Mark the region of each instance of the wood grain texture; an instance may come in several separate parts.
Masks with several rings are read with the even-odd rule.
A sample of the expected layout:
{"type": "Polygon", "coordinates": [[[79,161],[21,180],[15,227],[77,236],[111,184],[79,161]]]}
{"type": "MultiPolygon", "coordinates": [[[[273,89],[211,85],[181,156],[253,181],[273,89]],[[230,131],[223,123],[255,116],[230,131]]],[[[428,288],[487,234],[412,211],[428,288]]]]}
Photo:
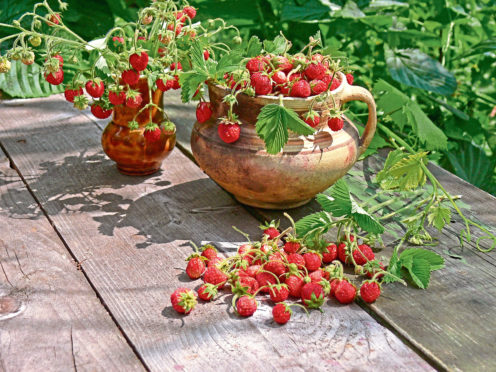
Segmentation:
{"type": "Polygon", "coordinates": [[[18,304],[11,309],[15,312],[0,315],[0,371],[50,371],[65,370],[96,371],[145,370],[142,365],[98,299],[48,221],[41,213],[35,201],[22,182],[16,171],[9,167],[9,161],[0,149],[0,299],[10,299],[18,304]]]}
{"type": "MultiPolygon", "coordinates": [[[[186,280],[184,258],[192,251],[186,241],[239,242],[240,236],[230,228],[236,225],[254,236],[260,233],[257,221],[204,174],[179,151],[175,151],[166,161],[160,174],[146,178],[136,178],[120,175],[112,162],[103,155],[100,145],[100,130],[84,115],[74,115],[63,120],[51,122],[44,112],[43,122],[52,126],[52,131],[43,130],[41,125],[10,120],[27,114],[24,108],[3,105],[0,112],[1,141],[52,221],[70,248],[113,316],[151,370],[166,370],[205,371],[241,369],[253,371],[342,369],[347,370],[431,370],[430,366],[397,338],[356,305],[342,307],[332,303],[325,308],[325,315],[314,311],[308,319],[297,311],[293,322],[286,327],[278,327],[271,321],[270,308],[264,304],[252,319],[240,319],[229,311],[230,295],[225,294],[216,302],[199,306],[190,316],[182,317],[175,313],[170,304],[170,293],[179,286],[196,287],[199,283],[186,280]]],[[[60,96],[31,102],[42,113],[59,104],[60,96]]]]}

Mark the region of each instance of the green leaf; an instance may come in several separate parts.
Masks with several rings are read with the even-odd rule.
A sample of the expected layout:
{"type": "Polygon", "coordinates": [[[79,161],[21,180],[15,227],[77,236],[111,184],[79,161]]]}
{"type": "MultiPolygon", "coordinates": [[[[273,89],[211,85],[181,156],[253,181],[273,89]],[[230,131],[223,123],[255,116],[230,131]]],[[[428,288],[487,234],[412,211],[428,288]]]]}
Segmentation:
{"type": "Polygon", "coordinates": [[[190,56],[193,67],[193,69],[200,71],[202,71],[208,74],[208,70],[203,54],[203,49],[199,41],[195,40],[194,42],[193,40],[192,46],[189,52],[189,56],[190,56]]]}
{"type": "Polygon", "coordinates": [[[341,7],[328,1],[310,0],[306,0],[303,6],[298,6],[295,2],[291,1],[285,1],[282,11],[281,17],[281,21],[313,21],[318,20],[325,16],[329,16],[331,12],[341,9],[341,7]]]}
{"type": "Polygon", "coordinates": [[[398,49],[393,51],[385,45],[385,52],[386,62],[390,73],[393,79],[403,84],[444,95],[450,95],[455,92],[457,85],[456,79],[453,74],[441,65],[438,61],[416,49],[398,49]]]}
{"type": "Polygon", "coordinates": [[[226,73],[238,70],[243,67],[241,63],[244,57],[240,52],[232,52],[228,54],[225,54],[219,61],[216,67],[216,71],[218,75],[222,75],[226,73]]]}
{"type": "Polygon", "coordinates": [[[418,248],[408,248],[403,251],[400,255],[400,260],[402,261],[408,257],[411,257],[414,261],[420,259],[426,260],[428,263],[431,271],[433,271],[441,269],[445,266],[443,257],[436,253],[432,251],[426,249],[418,248]]]}
{"type": "Polygon", "coordinates": [[[424,289],[428,287],[430,279],[430,268],[429,261],[419,258],[407,257],[401,261],[403,267],[406,268],[412,280],[419,288],[424,289]]]}
{"type": "Polygon", "coordinates": [[[334,217],[350,216],[352,211],[352,204],[349,189],[347,184],[345,180],[341,177],[334,185],[329,188],[326,192],[330,196],[323,194],[317,195],[317,200],[324,210],[333,214],[334,217]]]}
{"type": "Polygon", "coordinates": [[[273,41],[267,40],[263,41],[264,49],[267,53],[271,53],[276,55],[285,53],[288,47],[288,43],[286,39],[282,36],[278,34],[273,41]]]}
{"type": "Polygon", "coordinates": [[[245,56],[248,57],[254,57],[260,55],[262,50],[262,44],[257,36],[252,36],[249,41],[246,50],[245,56]]]}
{"type": "Polygon", "coordinates": [[[416,133],[419,137],[420,141],[425,144],[426,149],[431,150],[446,150],[448,146],[447,143],[447,138],[443,131],[436,126],[427,116],[415,102],[411,101],[407,105],[407,114],[411,121],[412,126],[416,129],[416,133]]]}
{"type": "Polygon", "coordinates": [[[356,203],[351,196],[352,208],[352,217],[362,230],[366,231],[373,234],[382,234],[385,230],[383,226],[372,216],[356,203]]]}
{"type": "Polygon", "coordinates": [[[365,17],[365,14],[363,13],[355,2],[351,0],[348,0],[343,8],[341,12],[341,16],[344,18],[360,18],[365,17]]]}
{"type": "Polygon", "coordinates": [[[324,233],[328,231],[331,220],[330,216],[325,212],[317,212],[306,216],[302,218],[295,223],[297,236],[301,238],[306,235],[313,231],[320,230],[324,233]]]}
{"type": "Polygon", "coordinates": [[[197,90],[199,85],[203,84],[205,80],[209,77],[206,72],[198,71],[187,71],[189,72],[184,72],[179,75],[179,79],[181,86],[181,98],[183,102],[189,102],[197,90]]]}
{"type": "Polygon", "coordinates": [[[449,224],[451,217],[451,210],[448,208],[440,206],[430,208],[430,212],[427,217],[429,224],[434,226],[435,227],[440,231],[444,228],[445,225],[449,224]]]}
{"type": "Polygon", "coordinates": [[[28,66],[23,64],[19,61],[12,61],[11,69],[8,73],[0,74],[0,90],[1,90],[13,98],[27,98],[44,97],[63,92],[64,88],[62,84],[57,86],[49,84],[44,78],[42,72],[42,68],[36,63],[28,66]]]}
{"type": "Polygon", "coordinates": [[[263,107],[257,118],[256,129],[257,133],[265,143],[267,152],[271,154],[276,154],[281,151],[288,140],[288,129],[289,129],[298,134],[305,135],[314,134],[315,130],[302,121],[295,112],[282,106],[275,104],[270,104],[263,107]]]}
{"type": "Polygon", "coordinates": [[[414,154],[400,156],[400,152],[395,152],[388,157],[383,170],[379,172],[376,179],[380,184],[383,189],[389,190],[398,189],[402,191],[406,191],[415,189],[425,184],[426,180],[426,176],[421,166],[422,163],[427,165],[427,152],[421,152],[414,154]]]}

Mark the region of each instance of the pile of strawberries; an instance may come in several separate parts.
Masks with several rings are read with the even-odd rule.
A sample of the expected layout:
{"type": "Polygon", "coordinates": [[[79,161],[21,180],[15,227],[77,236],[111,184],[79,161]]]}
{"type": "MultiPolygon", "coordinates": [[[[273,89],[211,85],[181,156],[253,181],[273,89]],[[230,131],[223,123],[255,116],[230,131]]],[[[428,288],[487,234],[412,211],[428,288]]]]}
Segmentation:
{"type": "Polygon", "coordinates": [[[310,248],[303,245],[301,240],[290,234],[291,228],[281,233],[278,229],[278,225],[274,221],[261,227],[264,231],[262,241],[241,245],[234,256],[220,258],[217,251],[212,245],[206,245],[188,258],[186,273],[193,280],[202,279],[203,283],[195,291],[185,288],[178,288],[171,296],[171,302],[174,309],[180,313],[189,314],[197,304],[197,297],[204,301],[214,301],[220,289],[232,292],[234,309],[240,316],[247,317],[253,315],[258,307],[257,296],[268,296],[274,305],[272,313],[274,321],[280,324],[285,324],[290,320],[292,313],[291,306],[301,306],[305,309],[321,309],[328,296],[343,304],[349,304],[359,297],[367,303],[373,302],[380,296],[381,288],[379,281],[385,272],[384,266],[376,260],[372,249],[366,244],[357,244],[353,235],[348,235],[338,244],[324,242],[317,248],[310,248]],[[344,265],[354,265],[355,274],[366,276],[367,280],[362,281],[359,290],[344,274],[344,265]],[[288,302],[289,298],[295,301],[288,302]]]}

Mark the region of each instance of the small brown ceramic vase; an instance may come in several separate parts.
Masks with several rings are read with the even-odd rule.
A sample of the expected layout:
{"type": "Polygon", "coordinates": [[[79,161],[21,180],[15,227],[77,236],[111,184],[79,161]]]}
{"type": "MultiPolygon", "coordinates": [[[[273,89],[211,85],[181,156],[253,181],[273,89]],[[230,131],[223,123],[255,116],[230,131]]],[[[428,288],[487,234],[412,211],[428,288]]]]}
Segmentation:
{"type": "MultiPolygon", "coordinates": [[[[115,107],[112,121],[107,126],[103,132],[102,137],[102,145],[105,152],[111,159],[115,161],[120,172],[127,175],[139,176],[148,175],[157,172],[161,167],[163,160],[168,156],[175,146],[176,138],[175,132],[166,132],[162,126],[161,129],[162,133],[158,141],[152,142],[147,141],[144,136],[144,131],[145,127],[150,121],[150,113],[148,108],[139,114],[135,120],[139,123],[139,128],[135,130],[130,130],[128,124],[144,106],[150,102],[148,85],[146,79],[141,79],[135,89],[139,91],[143,98],[142,104],[137,108],[132,108],[128,107],[124,104],[115,107]]],[[[153,102],[161,107],[163,106],[163,91],[157,90],[152,92],[152,98],[153,102]]],[[[151,108],[152,119],[154,123],[160,125],[163,120],[163,113],[155,108],[151,108]]]]}
{"type": "MultiPolygon", "coordinates": [[[[321,121],[315,134],[307,137],[293,133],[289,133],[289,140],[281,153],[274,155],[268,154],[265,150],[265,144],[256,133],[255,124],[261,108],[268,104],[279,104],[279,98],[275,96],[264,96],[250,97],[244,94],[237,95],[238,102],[234,109],[242,123],[240,139],[232,144],[224,143],[217,134],[217,118],[225,115],[228,107],[223,101],[223,97],[230,93],[226,88],[215,85],[209,85],[209,93],[213,111],[212,119],[203,124],[196,122],[192,132],[191,145],[193,154],[200,167],[214,180],[233,195],[240,202],[251,206],[270,209],[287,209],[297,207],[310,201],[316,194],[325,190],[333,184],[349,170],[368,146],[375,132],[377,119],[375,102],[370,92],[364,88],[348,84],[344,75],[340,74],[341,85],[333,93],[333,99],[327,105],[340,108],[343,103],[354,100],[364,101],[368,106],[368,120],[362,138],[352,122],[345,118],[344,128],[336,133],[327,127],[328,111],[322,111],[322,106],[316,103],[312,109],[321,112],[321,121]]],[[[289,98],[283,98],[283,104],[301,115],[309,111],[313,98],[289,98]]]]}

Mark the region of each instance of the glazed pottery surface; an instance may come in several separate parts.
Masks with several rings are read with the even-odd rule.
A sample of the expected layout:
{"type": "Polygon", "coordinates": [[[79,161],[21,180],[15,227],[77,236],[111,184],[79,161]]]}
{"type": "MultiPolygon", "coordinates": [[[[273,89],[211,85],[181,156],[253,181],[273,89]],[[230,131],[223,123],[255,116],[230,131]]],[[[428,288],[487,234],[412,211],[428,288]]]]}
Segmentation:
{"type": "MultiPolygon", "coordinates": [[[[340,74],[341,86],[332,92],[333,98],[327,105],[340,108],[343,103],[354,100],[359,100],[367,103],[369,111],[368,121],[362,139],[353,123],[345,118],[343,130],[332,132],[326,124],[329,113],[325,109],[321,113],[321,122],[316,133],[310,136],[301,136],[294,133],[290,133],[288,142],[281,153],[274,155],[266,153],[264,143],[258,136],[255,129],[257,117],[262,107],[268,104],[279,103],[279,97],[265,96],[250,97],[244,94],[238,94],[238,103],[234,110],[242,122],[240,139],[232,144],[225,144],[217,135],[217,118],[225,115],[228,107],[221,99],[230,91],[221,86],[209,85],[209,93],[213,111],[212,119],[202,124],[196,122],[192,132],[191,145],[194,156],[199,165],[209,176],[243,203],[252,206],[271,209],[285,209],[297,207],[310,201],[316,194],[325,190],[345,174],[353,165],[368,146],[375,132],[376,124],[376,108],[372,95],[364,88],[347,84],[345,76],[340,74]]],[[[284,105],[302,115],[309,110],[313,98],[283,98],[284,105]]],[[[322,105],[314,104],[314,110],[321,111],[322,105]]]]}
{"type": "MultiPolygon", "coordinates": [[[[132,108],[128,107],[124,104],[115,107],[112,120],[105,129],[102,135],[102,145],[105,152],[111,159],[115,161],[120,172],[129,175],[148,175],[156,172],[159,170],[164,159],[168,156],[175,146],[176,136],[175,132],[167,132],[161,127],[161,135],[158,141],[152,142],[146,141],[143,133],[146,125],[150,122],[150,114],[151,114],[153,122],[159,125],[163,120],[163,113],[155,108],[143,110],[135,119],[139,124],[139,128],[135,130],[130,130],[128,124],[144,106],[150,102],[150,98],[148,86],[146,79],[141,79],[135,89],[139,91],[144,99],[139,108],[132,108]]],[[[152,92],[152,99],[154,103],[162,107],[163,93],[159,90],[152,92]]]]}

